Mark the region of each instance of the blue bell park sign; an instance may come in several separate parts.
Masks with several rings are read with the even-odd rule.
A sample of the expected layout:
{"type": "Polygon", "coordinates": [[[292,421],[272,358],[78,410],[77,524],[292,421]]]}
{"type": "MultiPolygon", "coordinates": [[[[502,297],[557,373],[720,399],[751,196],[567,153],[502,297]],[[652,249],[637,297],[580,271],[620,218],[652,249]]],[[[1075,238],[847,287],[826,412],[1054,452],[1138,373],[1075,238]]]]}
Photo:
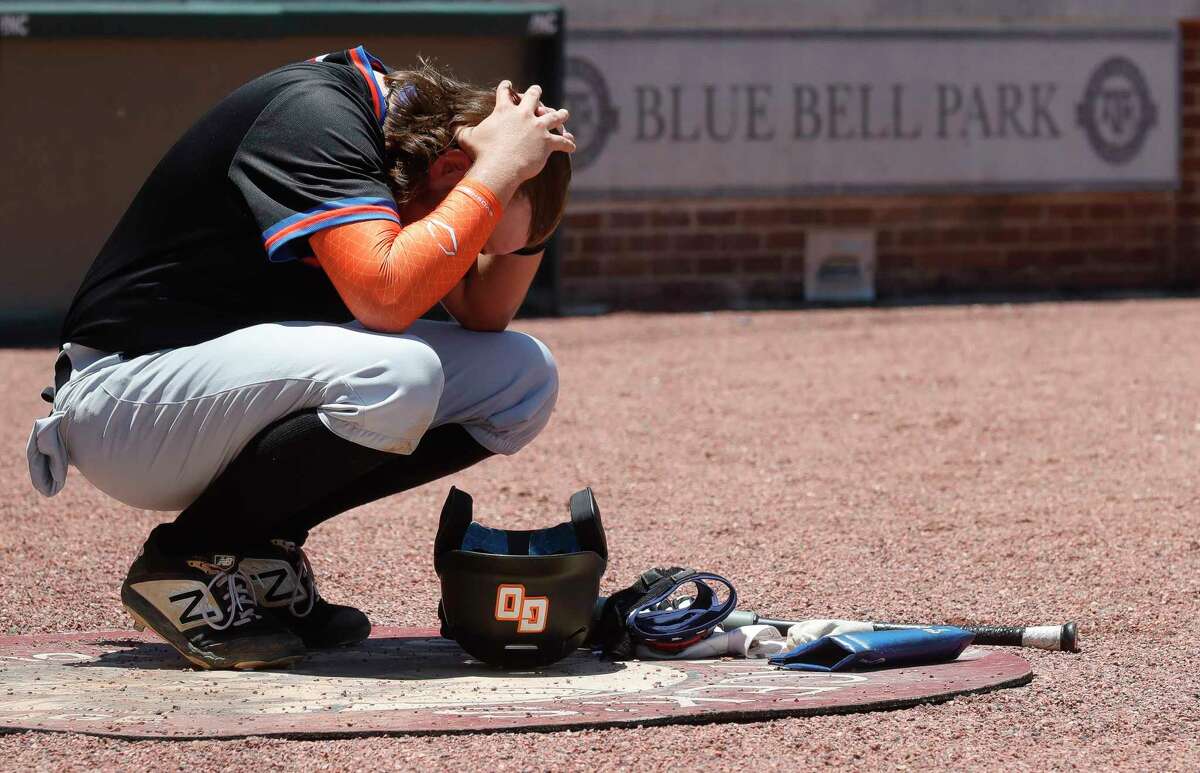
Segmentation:
{"type": "Polygon", "coordinates": [[[1179,56],[1175,27],[1081,29],[1053,26],[1042,28],[995,27],[740,31],[712,30],[575,30],[568,38],[566,93],[578,142],[576,189],[586,198],[618,198],[869,193],[1172,189],[1178,182],[1179,56]]]}

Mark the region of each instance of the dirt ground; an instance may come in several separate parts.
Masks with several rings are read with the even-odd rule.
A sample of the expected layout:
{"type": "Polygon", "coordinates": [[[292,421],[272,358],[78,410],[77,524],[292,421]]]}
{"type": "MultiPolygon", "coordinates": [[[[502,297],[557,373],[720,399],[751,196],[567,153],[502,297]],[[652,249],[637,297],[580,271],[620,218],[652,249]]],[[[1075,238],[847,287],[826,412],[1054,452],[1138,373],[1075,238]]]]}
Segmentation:
{"type": "MultiPolygon", "coordinates": [[[[679,561],[734,578],[746,605],[786,616],[843,616],[935,622],[1080,622],[1083,654],[1029,654],[1037,678],[1025,687],[896,712],[693,727],[309,742],[257,739],[222,742],[128,742],[58,734],[0,736],[4,768],[324,768],[539,769],[788,768],[823,763],[865,768],[959,767],[1196,769],[1200,764],[1200,655],[1196,646],[1200,605],[1200,490],[1195,479],[1200,450],[1200,300],[1150,301],[585,318],[537,321],[519,326],[547,341],[559,360],[562,389],[556,416],[543,436],[516,457],[490,460],[454,479],[475,497],[482,521],[525,529],[560,521],[566,496],[586,484],[595,487],[614,553],[604,585],[612,591],[650,565],[679,561]]],[[[8,634],[129,627],[117,599],[118,585],[142,537],[165,515],[134,510],[106,499],[75,472],[61,496],[43,500],[28,484],[24,448],[31,419],[45,410],[37,395],[48,379],[52,356],[47,350],[0,351],[0,629],[8,634]]],[[[326,597],[361,605],[379,625],[433,625],[437,592],[431,557],[437,512],[448,481],[345,514],[316,532],[308,545],[326,597]]]]}

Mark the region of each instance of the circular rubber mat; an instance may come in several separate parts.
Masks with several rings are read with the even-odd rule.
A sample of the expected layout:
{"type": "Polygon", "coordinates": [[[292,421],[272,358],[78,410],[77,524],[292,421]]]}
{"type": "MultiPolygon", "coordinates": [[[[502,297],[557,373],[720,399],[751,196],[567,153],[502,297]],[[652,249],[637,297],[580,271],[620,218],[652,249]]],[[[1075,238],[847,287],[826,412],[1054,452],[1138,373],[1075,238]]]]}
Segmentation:
{"type": "Polygon", "coordinates": [[[197,671],[154,635],[119,631],[0,638],[0,729],[68,731],[135,738],[217,738],[256,735],[305,737],[382,734],[470,732],[766,719],[779,716],[891,709],[1026,683],[1032,678],[1028,662],[1009,651],[970,648],[955,662],[926,667],[834,674],[813,674],[776,670],[760,660],[659,661],[605,662],[583,652],[553,666],[533,672],[506,672],[472,661],[456,644],[439,638],[434,630],[382,628],[360,646],[315,653],[291,669],[259,672],[197,671]]]}

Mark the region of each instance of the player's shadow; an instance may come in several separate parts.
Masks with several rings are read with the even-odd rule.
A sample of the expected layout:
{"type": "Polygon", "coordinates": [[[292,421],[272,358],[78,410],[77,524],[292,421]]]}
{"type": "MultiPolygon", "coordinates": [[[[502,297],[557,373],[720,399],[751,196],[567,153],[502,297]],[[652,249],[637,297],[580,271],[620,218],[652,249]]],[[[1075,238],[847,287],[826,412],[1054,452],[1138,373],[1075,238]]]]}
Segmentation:
{"type": "MultiPolygon", "coordinates": [[[[536,669],[502,669],[475,661],[454,642],[432,637],[378,637],[353,646],[311,651],[305,659],[290,667],[266,670],[261,673],[295,674],[315,677],[398,680],[431,680],[469,677],[482,678],[542,678],[560,676],[576,677],[611,674],[626,669],[625,664],[605,660],[582,650],[560,662],[536,669]]],[[[185,672],[198,670],[166,643],[132,639],[113,639],[89,642],[94,645],[115,648],[93,659],[63,664],[80,668],[102,667],[136,670],[164,670],[185,672]]]]}

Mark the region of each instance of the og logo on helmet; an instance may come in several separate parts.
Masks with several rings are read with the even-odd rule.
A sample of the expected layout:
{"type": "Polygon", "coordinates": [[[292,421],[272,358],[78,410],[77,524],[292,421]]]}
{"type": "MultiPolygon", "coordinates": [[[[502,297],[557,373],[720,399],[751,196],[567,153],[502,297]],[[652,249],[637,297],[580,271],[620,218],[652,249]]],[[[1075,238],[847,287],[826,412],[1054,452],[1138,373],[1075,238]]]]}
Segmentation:
{"type": "Polygon", "coordinates": [[[545,631],[548,617],[549,600],[547,596],[525,597],[525,586],[520,584],[502,584],[497,587],[495,614],[496,621],[517,621],[517,633],[541,633],[545,631]]]}

